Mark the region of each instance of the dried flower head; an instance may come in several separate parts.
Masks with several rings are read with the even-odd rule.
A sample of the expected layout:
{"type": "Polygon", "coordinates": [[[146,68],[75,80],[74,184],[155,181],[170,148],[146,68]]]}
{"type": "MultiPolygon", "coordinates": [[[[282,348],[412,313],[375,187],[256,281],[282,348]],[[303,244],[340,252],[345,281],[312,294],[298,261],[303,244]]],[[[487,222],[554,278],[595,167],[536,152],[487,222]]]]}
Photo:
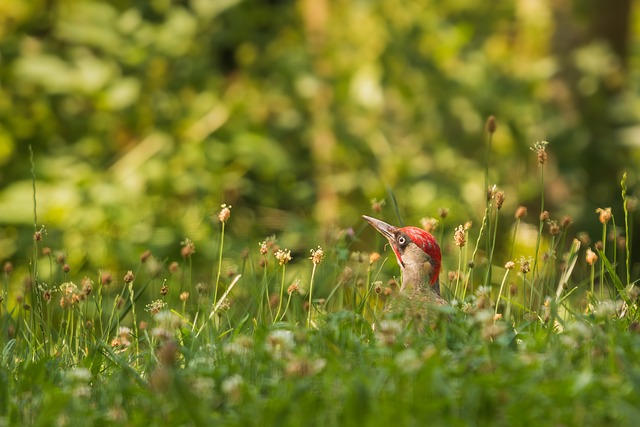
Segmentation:
{"type": "Polygon", "coordinates": [[[131,329],[128,327],[124,326],[120,326],[118,329],[118,337],[122,340],[127,342],[128,343],[132,335],[131,329]]]}
{"type": "Polygon", "coordinates": [[[179,271],[179,265],[178,263],[174,261],[175,262],[171,262],[169,266],[169,270],[171,273],[175,273],[179,271]]]}
{"type": "Polygon", "coordinates": [[[188,291],[184,291],[180,293],[179,297],[182,302],[186,302],[189,298],[190,294],[188,291]]]}
{"type": "Polygon", "coordinates": [[[618,236],[616,240],[616,243],[619,249],[621,250],[625,250],[626,246],[626,237],[624,236],[618,236]]]}
{"type": "Polygon", "coordinates": [[[566,215],[561,219],[560,226],[564,229],[568,228],[573,222],[573,220],[570,216],[566,215]]]}
{"type": "Polygon", "coordinates": [[[514,215],[516,219],[520,219],[527,215],[527,209],[526,207],[521,205],[516,210],[514,215]]]}
{"type": "Polygon", "coordinates": [[[463,226],[461,225],[457,227],[456,228],[454,234],[454,241],[456,245],[460,248],[464,247],[466,243],[466,234],[463,226]]]}
{"type": "Polygon", "coordinates": [[[509,288],[509,294],[511,297],[515,297],[518,293],[518,289],[516,285],[512,283],[510,283],[509,288]]]}
{"type": "Polygon", "coordinates": [[[561,229],[557,222],[558,221],[552,220],[548,222],[549,230],[550,234],[554,236],[560,234],[561,229]]]}
{"type": "Polygon", "coordinates": [[[379,253],[375,252],[374,252],[369,255],[369,263],[372,264],[373,264],[379,260],[381,256],[379,253]]]}
{"type": "Polygon", "coordinates": [[[546,211],[542,211],[539,218],[541,222],[546,222],[548,219],[549,221],[550,216],[549,212],[545,210],[546,211]]]}
{"type": "Polygon", "coordinates": [[[162,300],[158,299],[158,300],[153,301],[145,306],[145,311],[149,312],[153,315],[154,315],[160,312],[166,305],[166,303],[162,300]]]}
{"type": "Polygon", "coordinates": [[[486,131],[490,134],[491,134],[495,133],[496,129],[496,120],[494,115],[490,115],[487,120],[486,123],[486,131]]]}
{"type": "Polygon", "coordinates": [[[141,263],[145,263],[152,255],[151,251],[150,250],[146,250],[140,255],[140,259],[141,263]]]}
{"type": "Polygon", "coordinates": [[[582,231],[577,233],[577,238],[581,243],[582,245],[587,246],[591,243],[591,240],[589,234],[586,232],[582,231]]]}
{"type": "Polygon", "coordinates": [[[495,193],[496,205],[496,209],[499,210],[501,209],[505,200],[505,195],[504,191],[499,191],[495,193]]]}
{"type": "Polygon", "coordinates": [[[268,254],[268,250],[267,241],[263,241],[259,243],[260,249],[260,254],[264,256],[265,256],[268,254]]]}
{"type": "Polygon", "coordinates": [[[70,265],[65,263],[62,268],[62,269],[64,273],[68,273],[70,270],[70,265]]]}
{"type": "Polygon", "coordinates": [[[447,208],[442,207],[440,208],[439,209],[439,215],[441,219],[446,219],[449,213],[449,209],[447,208]]]}
{"type": "Polygon", "coordinates": [[[590,265],[594,265],[597,261],[598,259],[598,255],[589,248],[587,248],[585,255],[586,262],[590,265]]]}
{"type": "Polygon", "coordinates": [[[463,226],[464,230],[467,231],[471,229],[473,222],[470,220],[469,220],[465,222],[463,226]]]}
{"type": "Polygon", "coordinates": [[[366,254],[361,253],[363,252],[356,251],[354,251],[350,253],[350,258],[351,260],[356,262],[361,263],[365,262],[366,256],[366,254]]]}
{"type": "Polygon", "coordinates": [[[486,198],[487,196],[487,201],[491,201],[495,196],[497,186],[494,184],[493,186],[489,186],[487,189],[487,191],[486,198]]]}
{"type": "Polygon", "coordinates": [[[323,370],[327,362],[323,359],[296,358],[288,361],[288,363],[285,368],[285,374],[289,377],[309,377],[314,375],[323,370]]]}
{"type": "Polygon", "coordinates": [[[93,282],[90,278],[86,277],[85,277],[81,280],[81,284],[82,296],[84,297],[88,297],[91,293],[93,289],[93,282]]]}
{"type": "Polygon", "coordinates": [[[46,229],[44,225],[42,225],[40,229],[35,231],[33,236],[33,240],[37,242],[42,241],[44,236],[45,234],[46,236],[46,229]]]}
{"type": "Polygon", "coordinates": [[[56,264],[57,262],[60,266],[61,265],[65,264],[66,260],[66,255],[65,253],[61,251],[57,251],[55,254],[56,264]]]}
{"type": "Polygon", "coordinates": [[[531,260],[523,257],[521,257],[520,260],[520,269],[521,273],[526,274],[530,272],[530,264],[531,260]]]}
{"type": "MultiPolygon", "coordinates": [[[[477,309],[482,309],[489,308],[494,305],[491,299],[491,286],[479,286],[475,292],[476,298],[475,305],[477,309]]],[[[486,314],[489,315],[488,311],[486,314]]]]}
{"type": "Polygon", "coordinates": [[[545,141],[540,141],[535,143],[533,147],[531,149],[537,153],[537,156],[539,164],[542,165],[546,162],[547,158],[546,148],[549,142],[545,141]]]}
{"type": "Polygon", "coordinates": [[[280,249],[276,251],[274,255],[279,262],[279,265],[284,265],[288,263],[292,258],[290,250],[287,249],[283,250],[280,249]]]}
{"type": "Polygon", "coordinates": [[[299,290],[299,282],[297,279],[295,282],[290,285],[287,289],[288,296],[289,295],[291,295],[299,290]]]}
{"type": "Polygon", "coordinates": [[[162,296],[166,296],[168,293],[169,289],[165,282],[161,287],[160,292],[160,293],[162,296]]]}
{"type": "Polygon", "coordinates": [[[386,203],[384,199],[379,201],[375,198],[374,198],[372,199],[371,200],[371,207],[373,211],[377,214],[379,214],[382,210],[386,203]]]}
{"type": "Polygon", "coordinates": [[[425,217],[420,219],[421,226],[422,226],[424,230],[430,233],[434,232],[438,226],[439,222],[436,218],[429,217],[429,218],[425,217]]]}
{"type": "Polygon", "coordinates": [[[514,268],[515,264],[513,261],[508,261],[505,265],[505,269],[510,270],[514,268]]]}
{"type": "Polygon", "coordinates": [[[111,272],[107,271],[102,271],[100,275],[100,283],[103,285],[107,286],[111,284],[113,280],[113,278],[111,272]]]}
{"type": "Polygon", "coordinates": [[[278,307],[280,301],[280,297],[276,294],[271,294],[269,298],[269,305],[271,308],[275,308],[278,307]]]}
{"type": "Polygon", "coordinates": [[[608,208],[600,208],[596,209],[596,213],[599,213],[599,221],[603,224],[607,224],[612,217],[611,207],[606,207],[608,208]]]}
{"type": "Polygon", "coordinates": [[[8,261],[6,261],[3,266],[3,270],[4,274],[9,275],[12,273],[14,268],[12,263],[8,261]]]}
{"type": "Polygon", "coordinates": [[[229,219],[230,215],[230,209],[233,207],[230,205],[222,204],[221,206],[221,210],[218,215],[218,218],[221,223],[224,223],[229,219]]]}
{"type": "Polygon", "coordinates": [[[79,293],[80,292],[76,284],[72,282],[65,282],[59,286],[61,296],[60,303],[60,307],[64,309],[76,304],[80,301],[79,293]]]}
{"type": "Polygon", "coordinates": [[[125,275],[124,278],[124,282],[127,284],[129,284],[133,282],[135,278],[134,274],[132,271],[128,271],[125,275]]]}
{"type": "Polygon", "coordinates": [[[232,278],[236,276],[238,273],[238,266],[236,265],[229,265],[227,269],[227,273],[226,273],[228,278],[232,278]]]}
{"type": "Polygon", "coordinates": [[[324,257],[324,252],[320,246],[318,246],[316,250],[310,250],[311,254],[310,259],[312,260],[313,264],[317,265],[322,262],[322,261],[324,257]]]}
{"type": "Polygon", "coordinates": [[[193,241],[189,238],[185,238],[181,243],[182,247],[181,252],[181,254],[183,258],[187,258],[194,254],[196,251],[195,245],[193,241]]]}
{"type": "Polygon", "coordinates": [[[201,296],[206,295],[208,292],[208,286],[204,283],[201,282],[197,283],[195,287],[196,291],[200,297],[201,296]]]}
{"type": "Polygon", "coordinates": [[[352,268],[346,265],[344,269],[341,273],[339,277],[341,283],[345,283],[350,281],[354,277],[354,273],[352,268]]]}

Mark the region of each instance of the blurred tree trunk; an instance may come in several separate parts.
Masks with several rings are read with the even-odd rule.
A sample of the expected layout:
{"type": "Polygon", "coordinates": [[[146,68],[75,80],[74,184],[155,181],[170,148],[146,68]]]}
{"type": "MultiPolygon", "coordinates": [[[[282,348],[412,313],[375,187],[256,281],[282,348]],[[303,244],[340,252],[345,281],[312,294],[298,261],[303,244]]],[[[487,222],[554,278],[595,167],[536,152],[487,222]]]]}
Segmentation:
{"type": "MultiPolygon", "coordinates": [[[[555,101],[569,130],[560,137],[560,144],[553,146],[558,152],[559,166],[564,172],[584,174],[587,182],[583,181],[586,192],[588,210],[600,206],[610,206],[619,201],[619,182],[621,174],[620,165],[627,164],[628,148],[621,144],[617,130],[624,125],[617,116],[611,115],[611,107],[618,95],[626,89],[626,68],[629,52],[632,0],[617,0],[610,2],[599,0],[574,1],[570,0],[551,0],[555,31],[551,39],[551,50],[559,63],[559,71],[553,80],[555,101]],[[584,70],[580,70],[576,60],[576,51],[593,43],[604,43],[617,58],[618,63],[604,75],[586,75],[584,70]],[[596,82],[594,90],[585,90],[586,77],[596,82]]],[[[594,50],[594,55],[602,51],[594,50]]],[[[602,61],[610,60],[603,56],[602,61]]]]}
{"type": "Polygon", "coordinates": [[[330,65],[323,55],[324,50],[326,30],[329,14],[329,6],[327,0],[300,0],[300,8],[307,36],[307,45],[312,58],[313,70],[318,82],[318,87],[309,105],[312,121],[309,125],[311,152],[314,168],[314,179],[318,195],[314,213],[316,219],[323,229],[336,222],[338,205],[338,197],[333,184],[333,164],[335,148],[335,136],[333,132],[331,120],[331,105],[333,94],[332,87],[325,82],[330,73],[330,65]]]}
{"type": "Polygon", "coordinates": [[[593,39],[597,39],[606,40],[613,51],[618,57],[624,67],[626,67],[629,48],[632,4],[632,0],[617,0],[613,1],[589,0],[587,3],[587,9],[590,15],[590,23],[591,30],[590,34],[593,39]]]}

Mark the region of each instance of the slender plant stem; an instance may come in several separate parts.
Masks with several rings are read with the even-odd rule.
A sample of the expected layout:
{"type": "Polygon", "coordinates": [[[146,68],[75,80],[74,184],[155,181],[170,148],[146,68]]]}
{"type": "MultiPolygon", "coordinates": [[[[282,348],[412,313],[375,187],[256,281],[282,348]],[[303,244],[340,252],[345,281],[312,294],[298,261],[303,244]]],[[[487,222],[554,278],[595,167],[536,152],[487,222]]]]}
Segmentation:
{"type": "Polygon", "coordinates": [[[613,215],[611,216],[612,226],[612,230],[613,236],[612,242],[613,260],[612,264],[614,267],[614,269],[618,267],[617,260],[617,229],[615,221],[615,216],[613,215]]]}
{"type": "MultiPolygon", "coordinates": [[[[601,300],[604,296],[604,272],[605,266],[604,259],[601,259],[600,263],[601,267],[599,282],[600,290],[600,294],[601,300]]],[[[606,231],[607,225],[604,221],[602,229],[602,257],[600,258],[604,258],[606,251],[606,231]]]]}
{"type": "Polygon", "coordinates": [[[458,267],[456,277],[456,284],[454,294],[454,298],[458,299],[459,297],[459,291],[460,275],[464,273],[461,271],[462,265],[462,248],[459,248],[458,259],[458,267]]]}
{"type": "Polygon", "coordinates": [[[538,263],[539,251],[544,223],[542,216],[545,207],[544,202],[544,167],[542,164],[540,167],[540,184],[541,204],[540,213],[539,228],[536,240],[535,252],[533,269],[532,280],[532,287],[536,281],[537,275],[537,269],[538,263]]]}
{"type": "Polygon", "coordinates": [[[493,256],[495,248],[499,216],[499,212],[497,209],[494,213],[495,217],[495,222],[493,228],[492,226],[492,231],[491,242],[488,254],[488,259],[487,270],[485,280],[485,286],[491,286],[492,266],[493,256]]]}
{"type": "MultiPolygon", "coordinates": [[[[107,326],[106,331],[106,336],[102,336],[105,341],[109,338],[108,336],[113,328],[112,327],[112,323],[117,310],[119,301],[124,297],[124,293],[128,287],[123,286],[121,291],[118,296],[114,300],[114,301],[107,326]]],[[[116,321],[119,326],[119,316],[116,316],[116,321]]]]}
{"type": "MultiPolygon", "coordinates": [[[[484,177],[485,183],[484,190],[486,195],[485,214],[488,230],[485,242],[486,252],[488,256],[487,270],[485,278],[485,286],[489,286],[491,278],[491,246],[492,226],[491,219],[492,203],[495,186],[495,184],[491,190],[489,188],[489,162],[493,137],[493,132],[488,132],[485,157],[485,166],[484,177]]],[[[484,224],[484,218],[483,220],[483,226],[484,224]]]]}
{"type": "MultiPolygon", "coordinates": [[[[471,260],[470,262],[473,264],[473,267],[470,267],[468,278],[470,278],[473,271],[475,267],[475,261],[480,242],[482,236],[484,232],[485,225],[488,221],[489,209],[489,204],[485,209],[484,215],[482,221],[480,230],[475,245],[471,260]]],[[[468,286],[468,280],[464,287],[464,295],[466,295],[466,290],[468,286]]]]}
{"type": "Polygon", "coordinates": [[[43,317],[41,295],[39,291],[38,253],[38,243],[39,239],[35,236],[42,238],[43,230],[38,231],[37,206],[36,181],[34,153],[31,145],[29,145],[30,163],[31,168],[32,186],[33,209],[34,231],[32,268],[31,272],[32,276],[32,282],[30,287],[31,299],[30,299],[32,306],[30,311],[31,327],[33,333],[31,337],[31,343],[32,357],[35,362],[36,353],[36,334],[38,317],[40,321],[43,334],[43,338],[46,346],[47,338],[44,333],[43,317]]]}
{"type": "Polygon", "coordinates": [[[265,324],[269,321],[266,320],[267,313],[267,309],[271,316],[271,308],[269,302],[269,285],[267,279],[267,257],[263,255],[263,271],[262,284],[258,301],[258,316],[265,324]],[[262,295],[264,295],[264,303],[262,300],[262,295]]]}
{"type": "Polygon", "coordinates": [[[282,275],[281,282],[279,299],[278,308],[276,312],[276,314],[274,318],[274,322],[279,320],[282,306],[282,302],[284,294],[285,274],[286,264],[282,264],[282,275]]]}
{"type": "MultiPolygon", "coordinates": [[[[533,302],[534,294],[533,275],[532,276],[532,281],[530,284],[530,297],[528,302],[529,306],[529,308],[528,306],[530,312],[533,312],[534,303],[533,302]]],[[[523,289],[525,285],[526,287],[526,274],[523,274],[523,289]]]]}
{"type": "Polygon", "coordinates": [[[317,265],[318,264],[314,263],[312,269],[311,280],[310,278],[309,296],[308,303],[309,303],[307,319],[307,329],[310,329],[311,323],[312,302],[313,290],[314,281],[317,265]]]}
{"type": "Polygon", "coordinates": [[[217,273],[215,281],[215,290],[214,294],[213,303],[215,305],[217,301],[217,298],[221,273],[222,266],[223,250],[224,244],[225,226],[225,222],[223,221],[220,223],[222,224],[220,241],[219,254],[217,270],[217,273]]]}
{"type": "Polygon", "coordinates": [[[288,310],[290,303],[292,295],[292,293],[288,293],[287,304],[286,302],[285,308],[279,320],[282,321],[284,318],[288,310]]]}
{"type": "Polygon", "coordinates": [[[510,269],[507,269],[503,277],[499,290],[498,296],[496,300],[495,314],[497,315],[498,313],[499,305],[506,280],[509,274],[510,269]]]}
{"type": "Polygon", "coordinates": [[[135,338],[136,360],[136,365],[137,367],[139,352],[139,337],[137,321],[136,313],[135,308],[135,300],[134,295],[133,280],[129,284],[129,293],[132,313],[133,323],[133,329],[135,338]]]}
{"type": "Polygon", "coordinates": [[[630,244],[631,236],[629,232],[628,202],[626,181],[627,177],[626,171],[623,175],[621,182],[624,215],[625,229],[625,261],[626,283],[627,287],[631,283],[630,276],[630,244]]]}
{"type": "Polygon", "coordinates": [[[520,218],[516,218],[516,223],[514,229],[513,237],[510,254],[509,259],[509,260],[513,260],[514,252],[515,248],[515,244],[517,236],[520,223],[520,218]]]}

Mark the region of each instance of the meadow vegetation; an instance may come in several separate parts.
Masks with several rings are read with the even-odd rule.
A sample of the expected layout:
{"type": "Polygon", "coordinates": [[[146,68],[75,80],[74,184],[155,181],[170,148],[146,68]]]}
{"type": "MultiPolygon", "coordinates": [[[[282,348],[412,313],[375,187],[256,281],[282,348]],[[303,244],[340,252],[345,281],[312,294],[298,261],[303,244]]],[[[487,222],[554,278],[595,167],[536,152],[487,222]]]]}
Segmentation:
{"type": "MultiPolygon", "coordinates": [[[[217,256],[211,260],[211,284],[193,283],[192,259],[198,256],[197,245],[188,238],[181,242],[180,260],[160,260],[146,250],[121,278],[104,269],[91,276],[74,277],[63,253],[50,250],[46,228],[34,224],[32,264],[17,296],[10,291],[16,280],[11,262],[4,263],[1,324],[3,338],[1,376],[2,422],[7,425],[211,425],[299,425],[303,423],[334,425],[374,425],[430,423],[436,425],[526,425],[543,420],[562,425],[633,425],[638,414],[640,337],[638,302],[640,292],[630,270],[628,234],[608,236],[607,225],[616,221],[609,208],[594,209],[594,220],[602,223],[603,239],[592,243],[587,235],[573,238],[570,219],[554,220],[547,211],[540,212],[535,252],[499,266],[492,263],[498,220],[513,222],[513,247],[517,247],[517,226],[526,214],[524,207],[509,215],[502,210],[505,194],[490,185],[484,215],[439,236],[454,243],[444,257],[457,258],[458,268],[442,274],[443,292],[452,305],[409,314],[384,308],[397,292],[399,277],[387,277],[384,268],[390,253],[351,251],[351,244],[361,238],[362,226],[354,236],[346,231],[329,244],[299,255],[279,246],[276,235],[256,242],[234,262],[238,269],[225,270],[225,225],[234,220],[232,206],[223,205],[212,217],[217,256]],[[296,278],[291,282],[286,269],[297,264],[296,278]],[[490,274],[500,275],[499,286],[491,286],[490,274]]],[[[627,216],[637,202],[626,194],[626,174],[621,183],[622,225],[627,234],[631,226],[627,216]]],[[[533,145],[543,181],[546,142],[533,145]]],[[[372,209],[377,216],[387,213],[384,204],[374,200],[372,209]]],[[[423,221],[436,234],[438,220],[423,221]]],[[[34,178],[34,209],[38,205],[34,178]]],[[[442,209],[441,221],[449,214],[442,209]]]]}
{"type": "Polygon", "coordinates": [[[0,2],[0,407],[0,425],[248,426],[353,425],[636,425],[640,415],[640,349],[638,204],[638,134],[640,81],[636,16],[617,7],[520,0],[479,5],[468,1],[398,1],[248,0],[16,0],[0,2]],[[381,236],[360,218],[363,213],[396,225],[418,225],[434,234],[444,252],[440,283],[448,306],[409,311],[393,303],[401,279],[394,255],[381,236]]]}

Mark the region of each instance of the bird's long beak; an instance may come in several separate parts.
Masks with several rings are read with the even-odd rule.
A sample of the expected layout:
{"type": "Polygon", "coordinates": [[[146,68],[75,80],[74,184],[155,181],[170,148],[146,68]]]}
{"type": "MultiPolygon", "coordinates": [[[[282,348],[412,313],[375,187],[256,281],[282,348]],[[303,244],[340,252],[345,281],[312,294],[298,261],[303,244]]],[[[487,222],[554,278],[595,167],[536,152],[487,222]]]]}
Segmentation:
{"type": "Polygon", "coordinates": [[[379,232],[388,239],[391,244],[393,244],[395,239],[395,233],[397,232],[398,228],[378,219],[364,215],[362,217],[368,222],[379,232]]]}
{"type": "Polygon", "coordinates": [[[396,231],[398,231],[398,227],[394,227],[394,226],[378,219],[366,215],[362,215],[362,217],[385,237],[390,241],[389,243],[393,242],[396,231]]]}
{"type": "Polygon", "coordinates": [[[404,263],[396,242],[396,234],[399,229],[398,228],[378,219],[364,215],[362,217],[368,222],[379,232],[387,239],[393,251],[396,256],[398,263],[401,267],[404,267],[404,263]]]}

